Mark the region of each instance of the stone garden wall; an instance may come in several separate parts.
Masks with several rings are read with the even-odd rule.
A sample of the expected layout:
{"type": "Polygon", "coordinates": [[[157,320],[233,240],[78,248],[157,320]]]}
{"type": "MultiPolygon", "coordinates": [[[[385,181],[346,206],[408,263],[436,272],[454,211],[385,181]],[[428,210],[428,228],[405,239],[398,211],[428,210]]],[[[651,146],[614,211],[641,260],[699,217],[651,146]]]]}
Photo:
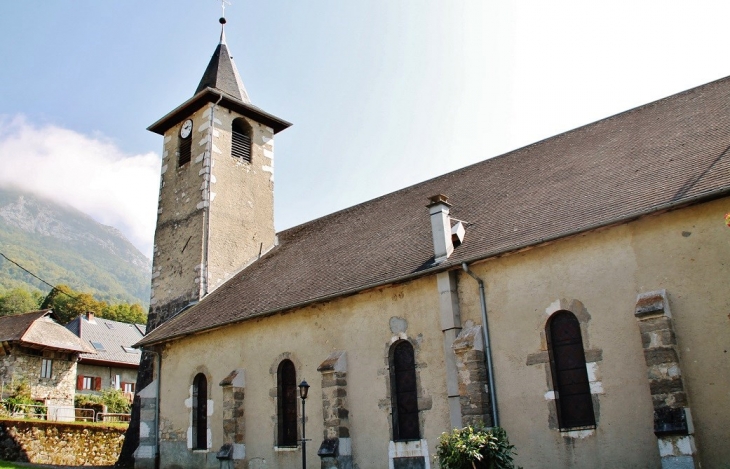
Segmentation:
{"type": "Polygon", "coordinates": [[[64,466],[110,466],[116,462],[124,439],[125,427],[73,424],[55,422],[0,420],[0,459],[8,461],[26,462],[64,466]]]}

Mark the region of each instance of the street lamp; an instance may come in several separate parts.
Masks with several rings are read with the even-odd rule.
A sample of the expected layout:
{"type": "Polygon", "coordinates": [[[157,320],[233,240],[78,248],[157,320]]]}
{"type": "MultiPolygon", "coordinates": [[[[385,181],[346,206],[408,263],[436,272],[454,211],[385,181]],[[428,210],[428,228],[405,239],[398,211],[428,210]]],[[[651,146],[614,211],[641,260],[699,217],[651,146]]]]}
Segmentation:
{"type": "Polygon", "coordinates": [[[309,385],[304,379],[299,385],[300,397],[302,401],[302,440],[301,438],[302,446],[302,468],[306,469],[306,448],[305,427],[306,418],[305,409],[305,401],[307,397],[308,393],[309,385]]]}

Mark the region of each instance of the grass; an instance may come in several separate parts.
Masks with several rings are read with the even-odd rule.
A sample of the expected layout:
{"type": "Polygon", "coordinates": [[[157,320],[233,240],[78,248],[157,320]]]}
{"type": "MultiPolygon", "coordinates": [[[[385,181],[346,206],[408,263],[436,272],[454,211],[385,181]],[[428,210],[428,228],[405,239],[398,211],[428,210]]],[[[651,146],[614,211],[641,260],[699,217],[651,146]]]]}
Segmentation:
{"type": "Polygon", "coordinates": [[[0,469],[20,469],[22,468],[27,469],[28,466],[22,466],[14,464],[10,462],[4,461],[0,461],[0,469]]]}
{"type": "MultiPolygon", "coordinates": [[[[30,422],[37,422],[53,424],[60,424],[74,426],[88,426],[106,428],[117,428],[126,429],[130,422],[99,422],[77,421],[52,421],[43,419],[39,419],[15,417],[1,416],[0,414],[0,420],[7,421],[30,422]]],[[[4,463],[6,462],[0,460],[0,464],[4,463]]],[[[5,469],[1,464],[0,469],[5,469]]]]}

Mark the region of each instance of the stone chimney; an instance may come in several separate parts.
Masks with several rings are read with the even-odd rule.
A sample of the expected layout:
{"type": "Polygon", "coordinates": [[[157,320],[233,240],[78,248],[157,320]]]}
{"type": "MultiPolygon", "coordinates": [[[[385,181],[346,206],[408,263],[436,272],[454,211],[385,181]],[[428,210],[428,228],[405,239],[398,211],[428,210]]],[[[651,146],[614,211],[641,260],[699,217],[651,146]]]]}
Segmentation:
{"type": "Polygon", "coordinates": [[[95,322],[94,317],[94,313],[91,311],[87,311],[86,313],[86,317],[87,321],[92,323],[95,322]]]}
{"type": "Polygon", "coordinates": [[[427,206],[429,210],[431,222],[435,259],[435,263],[440,263],[447,259],[452,253],[454,248],[452,237],[451,221],[448,209],[452,206],[448,203],[448,198],[442,194],[438,194],[429,198],[430,202],[427,206]]]}

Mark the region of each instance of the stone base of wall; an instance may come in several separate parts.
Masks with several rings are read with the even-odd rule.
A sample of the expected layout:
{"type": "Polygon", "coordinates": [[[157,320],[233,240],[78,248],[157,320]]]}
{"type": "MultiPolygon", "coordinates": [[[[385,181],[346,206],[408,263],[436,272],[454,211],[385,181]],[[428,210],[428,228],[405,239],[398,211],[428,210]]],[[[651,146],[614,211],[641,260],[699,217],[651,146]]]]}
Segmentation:
{"type": "Polygon", "coordinates": [[[117,461],[124,439],[126,428],[107,426],[76,424],[68,424],[55,422],[0,420],[0,460],[64,466],[112,466],[117,461]]]}
{"type": "MultiPolygon", "coordinates": [[[[208,469],[220,469],[221,465],[219,460],[216,457],[217,451],[195,450],[191,450],[187,448],[186,442],[168,442],[163,440],[160,445],[161,459],[160,467],[167,469],[180,469],[185,468],[208,469]]],[[[236,463],[241,463],[244,461],[231,461],[236,464],[229,466],[228,460],[222,464],[223,469],[233,468],[235,466],[236,468],[241,467],[236,463]]],[[[136,464],[135,468],[144,467],[136,464]]]]}

